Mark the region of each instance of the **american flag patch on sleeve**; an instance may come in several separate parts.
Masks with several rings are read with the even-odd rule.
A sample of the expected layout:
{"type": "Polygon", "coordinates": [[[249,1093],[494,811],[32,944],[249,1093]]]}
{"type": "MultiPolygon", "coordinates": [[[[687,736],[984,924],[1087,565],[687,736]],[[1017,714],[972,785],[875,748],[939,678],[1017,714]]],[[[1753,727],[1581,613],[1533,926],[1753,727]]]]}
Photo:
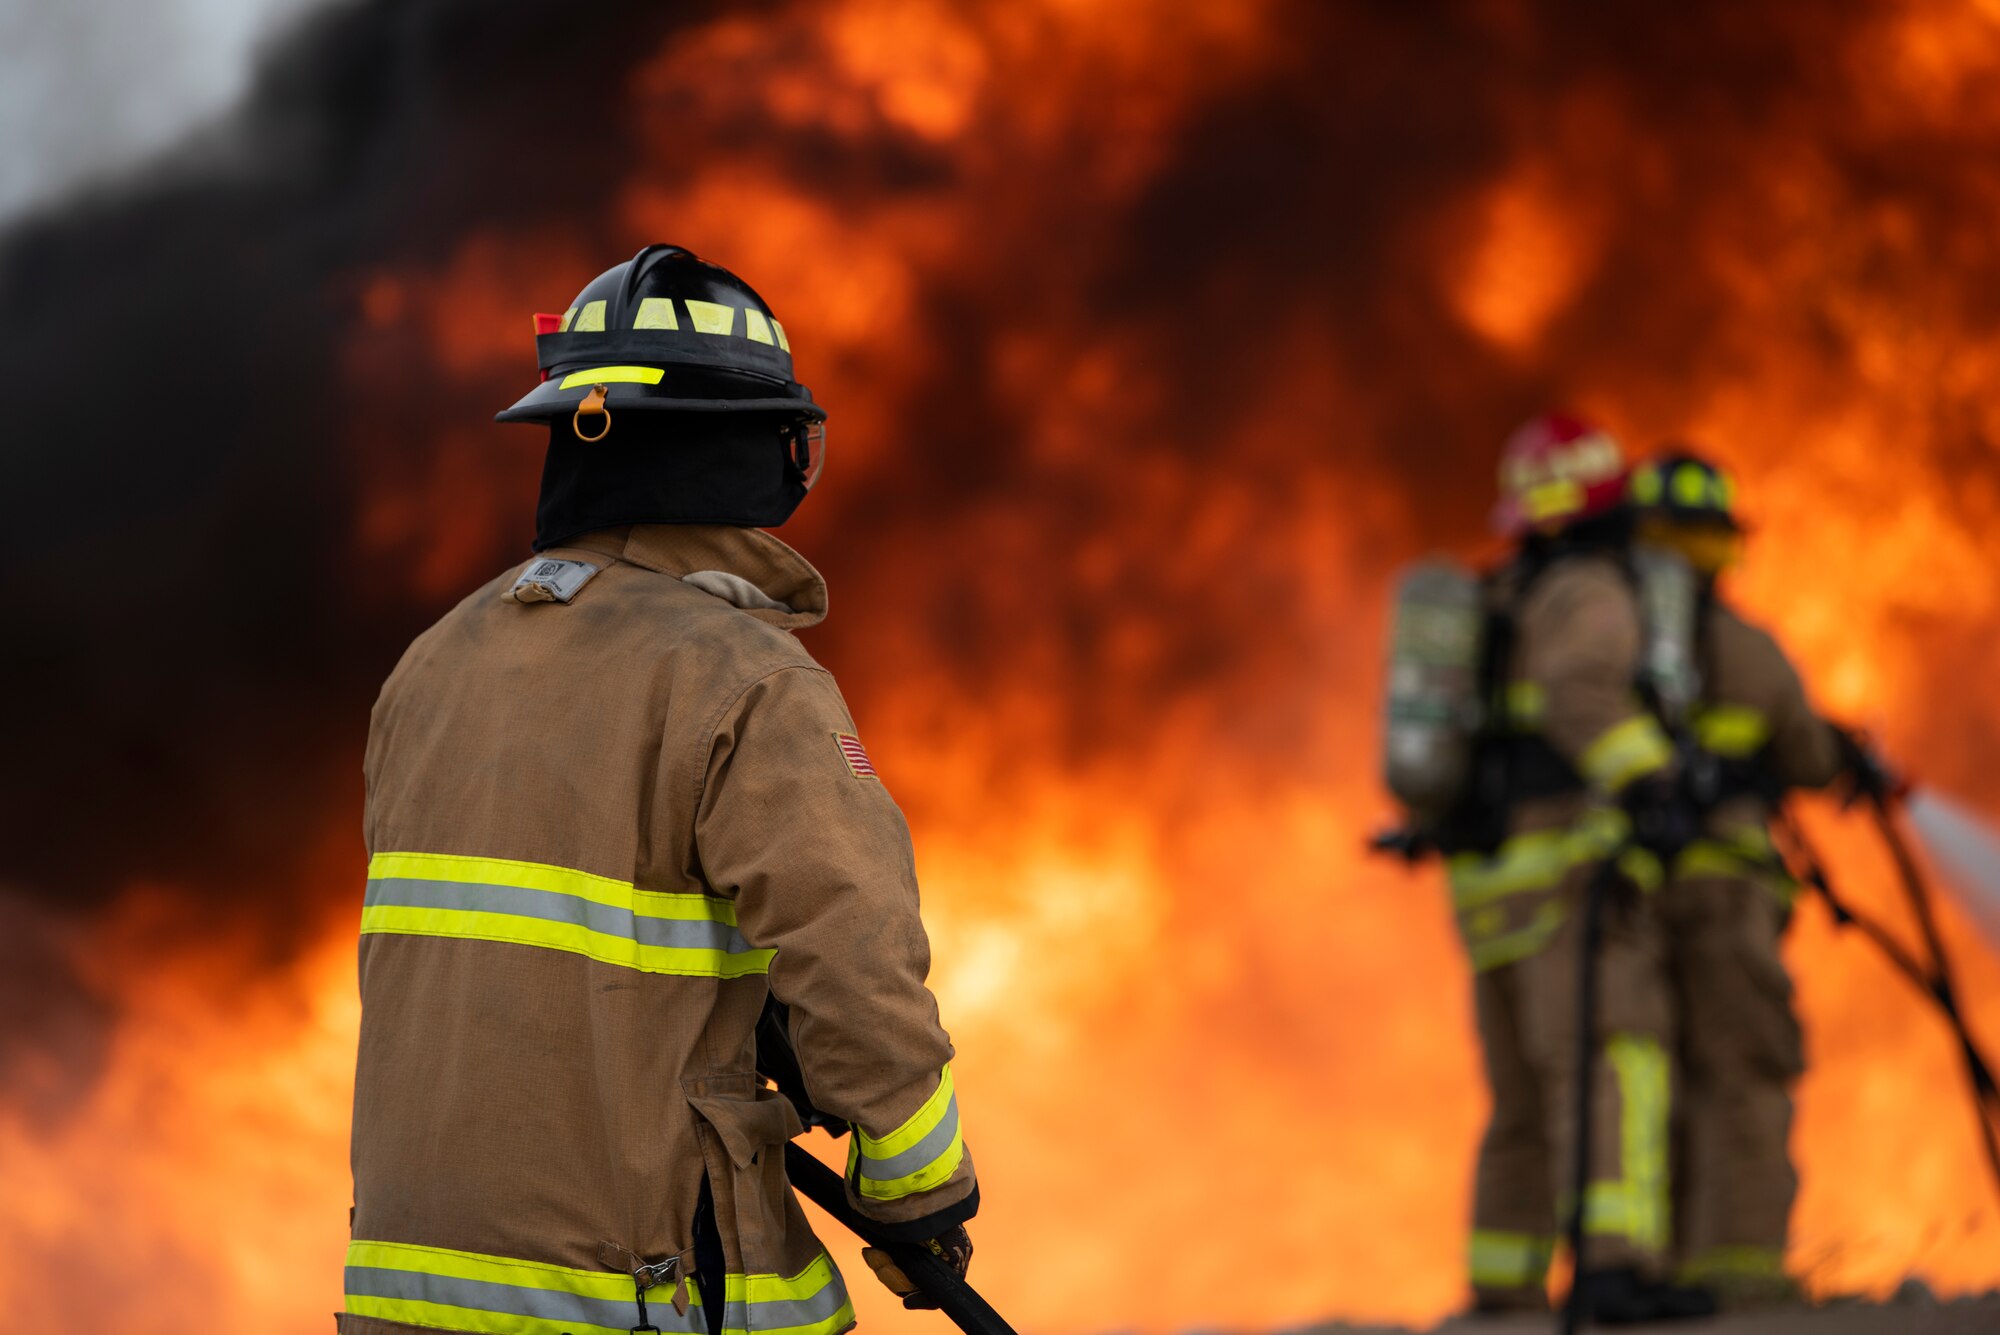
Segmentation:
{"type": "Polygon", "coordinates": [[[857,735],[835,732],[834,738],[841,754],[851,773],[858,779],[880,779],[857,735]]]}

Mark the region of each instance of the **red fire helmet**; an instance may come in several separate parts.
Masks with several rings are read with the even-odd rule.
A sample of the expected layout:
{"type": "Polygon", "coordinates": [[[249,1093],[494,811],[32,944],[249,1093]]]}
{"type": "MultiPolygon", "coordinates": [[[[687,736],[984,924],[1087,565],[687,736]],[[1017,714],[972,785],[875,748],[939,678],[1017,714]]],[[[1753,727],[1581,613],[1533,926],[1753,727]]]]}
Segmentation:
{"type": "Polygon", "coordinates": [[[1503,450],[1498,473],[1500,498],[1492,519],[1497,531],[1517,537],[1532,531],[1553,532],[1575,522],[1607,513],[1623,503],[1628,470],[1621,445],[1607,431],[1583,419],[1563,413],[1546,413],[1529,419],[1510,435],[1503,450]]]}

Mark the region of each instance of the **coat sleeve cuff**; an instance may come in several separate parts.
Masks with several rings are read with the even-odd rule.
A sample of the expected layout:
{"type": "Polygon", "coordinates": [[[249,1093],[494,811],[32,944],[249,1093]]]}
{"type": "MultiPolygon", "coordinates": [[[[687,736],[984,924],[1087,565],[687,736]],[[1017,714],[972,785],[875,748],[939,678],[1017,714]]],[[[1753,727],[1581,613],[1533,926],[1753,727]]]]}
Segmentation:
{"type": "Polygon", "coordinates": [[[952,1204],[917,1218],[892,1223],[873,1220],[874,1230],[891,1241],[921,1242],[938,1237],[975,1216],[979,1207],[979,1187],[975,1182],[965,1196],[952,1204]]]}

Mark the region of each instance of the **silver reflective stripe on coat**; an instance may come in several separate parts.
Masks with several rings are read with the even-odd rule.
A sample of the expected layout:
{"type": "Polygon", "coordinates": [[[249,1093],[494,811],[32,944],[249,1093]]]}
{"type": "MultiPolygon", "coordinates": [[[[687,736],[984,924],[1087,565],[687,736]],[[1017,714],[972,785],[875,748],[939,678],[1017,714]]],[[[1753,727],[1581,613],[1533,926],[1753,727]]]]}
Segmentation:
{"type": "Polygon", "coordinates": [[[723,922],[638,916],[625,909],[566,894],[507,885],[386,878],[369,882],[364,899],[364,907],[385,906],[446,909],[493,913],[573,924],[605,935],[629,937],[644,944],[672,948],[713,950],[731,954],[748,953],[752,948],[736,928],[723,922]]]}

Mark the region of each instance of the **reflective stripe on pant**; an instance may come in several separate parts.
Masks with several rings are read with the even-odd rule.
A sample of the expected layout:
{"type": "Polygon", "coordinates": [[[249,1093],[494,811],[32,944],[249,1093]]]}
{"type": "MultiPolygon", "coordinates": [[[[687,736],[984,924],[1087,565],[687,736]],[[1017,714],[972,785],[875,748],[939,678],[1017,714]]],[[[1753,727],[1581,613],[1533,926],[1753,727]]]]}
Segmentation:
{"type": "Polygon", "coordinates": [[[1698,1283],[1725,1280],[1787,1281],[1783,1253],[1777,1248],[1744,1245],[1711,1248],[1695,1253],[1682,1262],[1678,1272],[1685,1281],[1698,1283]]]}
{"type": "Polygon", "coordinates": [[[1667,1168],[1670,1119],[1670,1067],[1668,1055],[1657,1039],[1621,1033],[1608,1040],[1601,1058],[1610,1068],[1618,1091],[1617,1125],[1596,1128],[1597,1136],[1616,1135],[1622,1176],[1613,1180],[1592,1179],[1586,1192],[1585,1229],[1590,1236],[1620,1238],[1649,1253],[1663,1253],[1669,1242],[1670,1201],[1667,1168]]]}
{"type": "Polygon", "coordinates": [[[1477,1290],[1499,1291],[1516,1289],[1539,1290],[1544,1288],[1557,1240],[1553,1234],[1531,1234],[1476,1228],[1471,1233],[1468,1255],[1470,1283],[1477,1290]]]}
{"type": "MultiPolygon", "coordinates": [[[[1558,1231],[1560,1201],[1572,1197],[1571,1168],[1580,924],[1577,906],[1591,869],[1586,866],[1572,870],[1556,894],[1566,911],[1563,924],[1543,950],[1477,976],[1474,992],[1494,1112],[1480,1150],[1474,1220],[1478,1231],[1535,1236],[1558,1231]]],[[[1631,1265],[1664,1278],[1672,1219],[1667,1194],[1672,1022],[1662,940],[1651,897],[1622,893],[1608,906],[1599,965],[1599,1056],[1593,1078],[1594,1124],[1591,1188],[1586,1193],[1591,1266],[1631,1265]]]]}
{"type": "Polygon", "coordinates": [[[1470,1287],[1489,1295],[1510,1291],[1542,1294],[1556,1229],[1551,1167],[1547,1150],[1548,1129],[1536,1075],[1523,1049],[1517,969],[1503,968],[1477,974],[1474,980],[1475,1009],[1492,1108],[1478,1154],[1473,1205],[1474,1221],[1467,1258],[1470,1287]]]}
{"type": "MultiPolygon", "coordinates": [[[[639,1319],[633,1280],[623,1273],[580,1269],[437,1248],[357,1240],[349,1245],[346,1272],[346,1310],[349,1314],[412,1325],[499,1335],[628,1335],[639,1319]]],[[[854,1316],[841,1276],[824,1252],[807,1269],[790,1278],[773,1275],[729,1275],[725,1281],[725,1333],[786,1331],[790,1335],[833,1335],[853,1324],[854,1316]]],[[[674,1284],[662,1284],[647,1291],[647,1319],[662,1331],[683,1335],[705,1335],[701,1293],[690,1282],[688,1311],[681,1315],[673,1306],[674,1284]]]]}

